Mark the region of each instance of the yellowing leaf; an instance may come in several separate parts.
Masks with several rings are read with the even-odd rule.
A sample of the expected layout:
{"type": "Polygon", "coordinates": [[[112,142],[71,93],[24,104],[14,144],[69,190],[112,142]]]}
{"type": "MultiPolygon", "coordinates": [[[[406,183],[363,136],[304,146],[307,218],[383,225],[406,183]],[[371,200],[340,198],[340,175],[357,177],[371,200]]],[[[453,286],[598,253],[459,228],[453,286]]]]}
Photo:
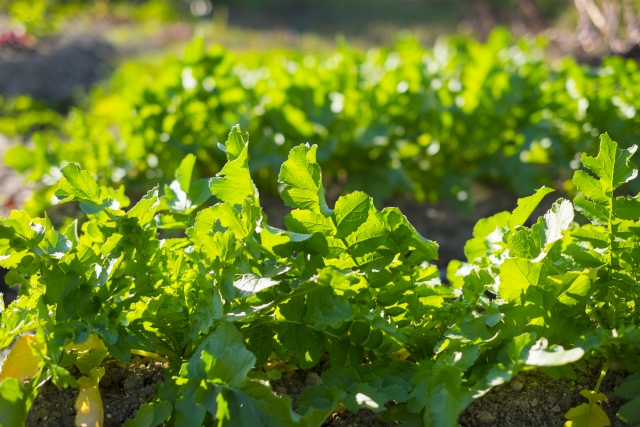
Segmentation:
{"type": "Polygon", "coordinates": [[[64,349],[69,352],[75,352],[78,356],[75,362],[75,364],[82,374],[89,375],[92,370],[100,366],[104,358],[108,354],[108,350],[101,339],[95,334],[91,334],[87,340],[80,344],[70,343],[64,349]]]}
{"type": "Polygon", "coordinates": [[[40,348],[44,348],[42,344],[38,342],[36,337],[32,335],[22,335],[17,341],[5,361],[0,374],[0,382],[8,378],[15,378],[21,382],[27,379],[32,378],[38,374],[42,360],[41,356],[34,354],[30,343],[36,343],[40,348]]]}
{"type": "Polygon", "coordinates": [[[104,372],[103,370],[93,369],[91,377],[82,377],[77,380],[80,385],[80,390],[75,404],[75,408],[77,412],[75,420],[76,427],[102,427],[104,424],[104,411],[101,396],[98,387],[100,377],[104,372]]]}
{"type": "Polygon", "coordinates": [[[603,393],[596,393],[588,390],[584,390],[579,393],[588,399],[590,403],[584,403],[575,408],[571,408],[565,415],[565,419],[569,420],[565,423],[565,427],[604,427],[612,425],[607,415],[602,409],[599,403],[607,399],[603,393]]]}
{"type": "Polygon", "coordinates": [[[100,338],[95,334],[91,334],[88,339],[84,342],[80,344],[76,344],[72,342],[65,347],[65,350],[69,352],[75,352],[79,354],[87,352],[94,352],[107,351],[106,347],[100,338]]]}

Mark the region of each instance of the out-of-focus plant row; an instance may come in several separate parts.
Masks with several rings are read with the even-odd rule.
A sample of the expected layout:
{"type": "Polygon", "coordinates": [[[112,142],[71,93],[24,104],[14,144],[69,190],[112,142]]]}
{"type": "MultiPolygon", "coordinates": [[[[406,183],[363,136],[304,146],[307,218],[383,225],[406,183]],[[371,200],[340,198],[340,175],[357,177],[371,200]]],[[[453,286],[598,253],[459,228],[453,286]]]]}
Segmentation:
{"type": "MultiPolygon", "coordinates": [[[[259,188],[276,193],[278,168],[292,147],[304,141],[318,145],[318,161],[331,182],[349,182],[345,189],[364,189],[379,202],[396,193],[412,193],[418,200],[451,198],[465,204],[472,200],[471,185],[476,180],[501,182],[523,195],[542,185],[573,189],[568,179],[579,165],[579,154],[595,150],[596,135],[605,129],[625,148],[637,140],[640,124],[636,111],[640,106],[640,77],[636,63],[616,57],[606,58],[599,69],[580,65],[568,57],[550,63],[543,55],[544,41],[538,38],[513,41],[508,33],[497,29],[484,44],[467,38],[452,38],[427,49],[411,38],[400,39],[393,48],[361,52],[343,43],[332,55],[321,57],[295,52],[276,51],[260,54],[234,54],[218,46],[206,49],[203,40],[196,38],[179,59],[169,55],[160,66],[131,62],[122,66],[106,87],[94,92],[89,107],[75,110],[59,125],[49,119],[44,128],[30,135],[32,147],[17,146],[6,153],[5,163],[26,173],[31,181],[57,182],[60,168],[68,162],[79,162],[104,185],[124,180],[144,190],[149,182],[172,176],[183,156],[195,153],[201,173],[207,176],[224,165],[224,153],[216,147],[236,122],[260,138],[252,144],[253,176],[259,188]]],[[[41,210],[52,198],[54,187],[44,187],[28,207],[33,212],[41,210]]]]}

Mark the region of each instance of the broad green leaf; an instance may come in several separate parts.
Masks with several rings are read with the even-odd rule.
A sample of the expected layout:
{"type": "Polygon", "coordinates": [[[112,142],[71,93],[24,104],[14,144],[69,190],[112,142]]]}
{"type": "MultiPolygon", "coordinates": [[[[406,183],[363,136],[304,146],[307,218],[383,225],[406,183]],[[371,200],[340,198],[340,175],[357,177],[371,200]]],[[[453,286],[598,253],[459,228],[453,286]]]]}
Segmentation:
{"type": "Polygon", "coordinates": [[[247,144],[249,140],[249,136],[248,132],[241,132],[240,127],[236,125],[229,134],[228,139],[225,145],[218,145],[221,150],[225,152],[229,161],[233,161],[239,157],[247,144]]]}
{"type": "Polygon", "coordinates": [[[148,192],[136,205],[127,212],[127,218],[135,218],[140,226],[144,226],[153,220],[159,205],[158,191],[157,187],[148,192]]]}
{"type": "Polygon", "coordinates": [[[553,189],[546,187],[542,187],[535,192],[532,196],[518,199],[518,206],[512,213],[508,220],[508,225],[513,228],[518,225],[523,225],[527,220],[545,196],[554,191],[553,189]]]}
{"type": "Polygon", "coordinates": [[[382,219],[382,215],[376,211],[374,206],[370,205],[369,214],[366,222],[362,223],[359,228],[347,236],[344,240],[347,246],[347,251],[353,256],[359,257],[369,253],[375,252],[387,239],[389,235],[389,231],[386,227],[382,219]]]}
{"type": "Polygon", "coordinates": [[[251,381],[244,384],[237,390],[229,389],[222,389],[217,400],[218,405],[224,403],[228,412],[227,416],[218,419],[221,427],[276,427],[305,426],[305,421],[291,411],[291,402],[288,396],[279,397],[274,394],[269,386],[256,382],[251,381]]]}
{"type": "Polygon", "coordinates": [[[87,170],[81,170],[79,166],[73,163],[69,163],[60,170],[63,176],[60,181],[58,189],[55,194],[59,199],[63,199],[62,203],[75,199],[80,201],[80,207],[82,211],[88,214],[96,214],[105,209],[119,209],[120,203],[112,197],[109,197],[107,192],[100,188],[92,175],[87,170]]]}
{"type": "Polygon", "coordinates": [[[194,166],[196,161],[196,157],[192,154],[188,154],[188,155],[184,157],[179,166],[176,170],[176,181],[178,182],[179,186],[184,192],[188,193],[190,189],[191,185],[192,175],[194,166]]]}
{"type": "Polygon", "coordinates": [[[346,396],[346,392],[341,387],[332,385],[321,384],[306,389],[301,393],[296,402],[300,413],[303,414],[304,418],[309,421],[308,425],[311,426],[324,423],[328,416],[338,405],[341,399],[346,396]],[[323,412],[323,414],[313,414],[313,412],[323,412]],[[315,423],[311,420],[317,420],[315,423]]]}
{"type": "Polygon", "coordinates": [[[473,229],[473,238],[468,241],[465,245],[464,250],[466,256],[469,261],[473,261],[487,254],[500,249],[502,242],[502,228],[507,226],[512,215],[508,212],[501,212],[488,218],[482,219],[477,222],[473,229]]]}
{"type": "Polygon", "coordinates": [[[385,208],[381,214],[387,227],[391,231],[389,235],[390,239],[394,242],[401,253],[405,254],[409,249],[413,250],[417,250],[423,253],[428,260],[438,260],[438,244],[425,238],[410,224],[405,215],[402,214],[398,208],[385,208]]]}
{"type": "Polygon", "coordinates": [[[631,220],[636,221],[640,219],[640,201],[638,201],[637,197],[618,197],[613,200],[613,213],[619,218],[627,220],[631,220]]]}
{"type": "Polygon", "coordinates": [[[328,216],[332,214],[325,201],[324,189],[322,183],[322,177],[320,168],[316,161],[316,157],[317,145],[310,146],[307,144],[295,147],[290,151],[288,159],[282,165],[279,175],[279,181],[284,187],[281,192],[281,196],[286,205],[295,208],[310,210],[328,216]]]}
{"type": "Polygon", "coordinates": [[[178,396],[175,400],[174,409],[175,410],[174,421],[176,427],[202,427],[205,416],[208,408],[200,402],[196,403],[196,400],[201,400],[202,397],[197,383],[192,381],[180,387],[178,396]]]}
{"type": "Polygon", "coordinates": [[[505,301],[514,302],[518,300],[527,290],[531,285],[536,286],[538,283],[542,265],[539,263],[533,263],[528,260],[520,258],[511,258],[504,261],[500,268],[500,280],[499,289],[500,295],[505,301]]]}
{"type": "MultiPolygon", "coordinates": [[[[248,196],[257,200],[258,196],[258,192],[251,178],[248,163],[248,142],[245,142],[243,149],[237,157],[227,162],[220,172],[208,182],[212,194],[222,201],[232,204],[241,204],[248,196]]],[[[239,126],[235,126],[230,133],[230,140],[237,137],[241,139],[241,132],[239,126]]]]}
{"type": "Polygon", "coordinates": [[[237,387],[247,380],[246,375],[255,364],[256,359],[254,355],[245,348],[242,336],[231,323],[224,322],[202,342],[189,362],[189,374],[191,378],[207,378],[233,387],[237,387]]]}
{"type": "Polygon", "coordinates": [[[640,422],[640,396],[636,396],[630,401],[621,406],[617,414],[619,418],[628,423],[635,423],[640,422]]]}
{"type": "Polygon", "coordinates": [[[24,211],[13,210],[7,219],[0,220],[0,223],[6,227],[10,227],[15,233],[19,237],[30,242],[36,244],[43,238],[44,238],[45,228],[38,222],[33,221],[31,217],[24,211]]]}
{"type": "Polygon", "coordinates": [[[386,395],[370,385],[365,383],[361,383],[350,386],[349,394],[342,399],[342,402],[348,410],[354,413],[358,412],[361,409],[368,409],[374,412],[383,412],[386,408],[384,405],[388,400],[386,395]]]}
{"type": "MultiPolygon", "coordinates": [[[[262,210],[252,204],[250,199],[244,199],[242,206],[242,210],[238,210],[237,205],[235,207],[228,203],[220,203],[204,211],[208,211],[202,218],[201,221],[205,219],[206,214],[207,224],[215,224],[217,220],[224,227],[233,231],[237,239],[244,239],[253,233],[261,219],[262,210]]],[[[209,230],[214,229],[212,226],[209,230]]]]}
{"type": "Polygon", "coordinates": [[[353,318],[353,311],[348,299],[342,296],[331,295],[326,297],[314,304],[312,309],[307,312],[305,319],[311,327],[319,331],[323,330],[327,327],[338,328],[345,322],[350,322],[353,318]]]}
{"type": "Polygon", "coordinates": [[[612,141],[606,133],[600,136],[600,150],[597,157],[593,158],[583,153],[582,158],[582,163],[599,177],[602,190],[611,198],[613,190],[617,188],[621,185],[636,177],[638,172],[635,164],[629,160],[637,150],[637,146],[633,146],[628,149],[618,149],[617,143],[612,141]]]}
{"type": "Polygon", "coordinates": [[[327,217],[322,214],[308,210],[295,209],[283,219],[288,230],[296,233],[305,234],[320,233],[324,235],[328,235],[333,233],[337,230],[331,218],[332,217],[327,217]]]}
{"type": "Polygon", "coordinates": [[[627,377],[620,385],[615,391],[615,394],[621,397],[628,399],[632,399],[640,395],[640,374],[634,374],[627,377]]]}
{"type": "Polygon", "coordinates": [[[337,230],[336,238],[344,238],[358,229],[359,226],[367,220],[372,200],[365,194],[361,192],[354,192],[345,196],[341,196],[336,202],[333,213],[337,230]]]}
{"type": "Polygon", "coordinates": [[[559,292],[557,297],[559,302],[568,305],[574,305],[578,303],[580,299],[587,296],[591,287],[592,279],[593,274],[590,274],[589,270],[587,270],[581,274],[571,272],[560,276],[550,276],[549,279],[558,286],[559,292]]]}
{"type": "Polygon", "coordinates": [[[172,405],[166,401],[158,401],[160,402],[143,403],[136,413],[135,417],[127,420],[123,425],[123,427],[157,427],[167,420],[171,414],[173,409],[172,405]]]}
{"type": "Polygon", "coordinates": [[[590,175],[583,171],[578,170],[574,174],[572,182],[580,192],[589,199],[593,200],[595,202],[607,205],[610,201],[610,195],[607,195],[603,190],[600,182],[590,175]]]}
{"type": "Polygon", "coordinates": [[[77,164],[69,163],[60,170],[63,176],[60,181],[58,190],[56,192],[56,196],[61,199],[68,198],[72,198],[89,201],[98,205],[103,201],[104,195],[93,176],[87,170],[82,170],[77,164]]]}
{"type": "Polygon", "coordinates": [[[324,335],[304,325],[298,324],[284,324],[279,328],[278,339],[292,355],[298,358],[298,362],[303,369],[308,369],[316,365],[320,358],[320,354],[324,347],[324,335]]]}
{"type": "Polygon", "coordinates": [[[248,333],[245,333],[248,339],[247,344],[247,349],[253,353],[256,357],[256,366],[261,366],[266,363],[273,350],[273,331],[270,325],[266,324],[260,324],[254,327],[252,326],[248,333]]]}
{"type": "Polygon", "coordinates": [[[26,425],[28,405],[28,394],[20,380],[13,378],[8,378],[0,383],[0,427],[22,427],[26,425]]]}
{"type": "Polygon", "coordinates": [[[580,196],[577,196],[573,202],[577,211],[581,213],[595,225],[604,225],[608,224],[609,218],[609,209],[605,206],[591,202],[580,196]]]}
{"type": "Polygon", "coordinates": [[[457,426],[457,420],[460,413],[472,400],[471,394],[466,390],[455,385],[438,384],[432,392],[428,400],[429,413],[429,418],[435,427],[453,427],[457,426]]]}

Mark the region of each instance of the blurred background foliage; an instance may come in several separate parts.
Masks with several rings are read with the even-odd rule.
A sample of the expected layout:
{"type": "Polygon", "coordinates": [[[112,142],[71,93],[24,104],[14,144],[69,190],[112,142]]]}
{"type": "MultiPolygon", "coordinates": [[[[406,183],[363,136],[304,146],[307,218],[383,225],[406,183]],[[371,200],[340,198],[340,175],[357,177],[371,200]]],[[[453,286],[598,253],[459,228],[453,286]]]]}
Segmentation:
{"type": "Polygon", "coordinates": [[[287,30],[299,33],[310,33],[331,38],[337,33],[369,43],[388,43],[399,30],[409,30],[427,39],[460,31],[486,37],[496,25],[509,26],[516,34],[535,33],[552,27],[565,28],[580,26],[581,31],[586,31],[584,14],[592,19],[599,28],[615,14],[623,15],[626,9],[637,10],[638,0],[365,0],[114,0],[1,0],[0,9],[10,16],[11,24],[31,34],[40,36],[61,30],[72,20],[82,17],[93,20],[108,18],[115,21],[151,22],[162,25],[172,21],[194,23],[215,20],[233,27],[255,30],[287,30]]]}
{"type": "Polygon", "coordinates": [[[543,184],[571,192],[570,176],[580,152],[592,150],[597,132],[609,131],[625,147],[637,141],[640,124],[635,111],[640,107],[636,57],[640,38],[640,0],[136,0],[0,0],[0,92],[12,93],[0,102],[0,131],[14,146],[4,153],[5,165],[20,171],[38,188],[28,206],[33,213],[49,205],[60,167],[70,160],[82,164],[105,184],[131,181],[143,192],[148,182],[172,175],[181,157],[191,152],[198,156],[200,174],[209,176],[217,172],[225,156],[216,146],[237,122],[251,132],[254,173],[261,188],[275,194],[277,168],[292,145],[304,142],[319,143],[319,161],[338,190],[360,188],[374,195],[379,203],[397,194],[411,195],[419,201],[449,199],[468,209],[474,203],[472,184],[482,181],[501,185],[522,196],[543,184]],[[89,76],[61,103],[29,92],[30,84],[19,96],[2,80],[9,74],[57,88],[66,68],[79,68],[70,56],[63,57],[62,71],[48,77],[49,62],[61,49],[93,38],[104,40],[115,48],[117,65],[84,65],[89,76]],[[41,74],[20,71],[21,64],[40,70],[41,74]]]}

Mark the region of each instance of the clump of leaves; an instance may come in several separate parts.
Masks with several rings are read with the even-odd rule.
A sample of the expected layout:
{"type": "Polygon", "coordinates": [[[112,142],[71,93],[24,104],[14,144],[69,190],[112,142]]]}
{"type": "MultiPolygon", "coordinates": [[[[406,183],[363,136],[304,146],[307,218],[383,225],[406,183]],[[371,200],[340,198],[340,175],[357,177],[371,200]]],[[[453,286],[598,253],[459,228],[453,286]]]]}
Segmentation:
{"type": "MultiPolygon", "coordinates": [[[[572,376],[588,362],[614,358],[636,373],[639,352],[635,310],[639,204],[633,197],[614,197],[612,190],[635,176],[630,150],[621,150],[603,135],[599,157],[583,159],[600,181],[583,172],[576,174],[576,185],[583,194],[574,203],[592,223],[581,226],[575,224],[573,203],[561,199],[530,228],[523,225],[549,190],[544,188],[519,202],[517,209],[480,221],[465,249],[470,262],[450,265],[450,286],[441,285],[438,270],[429,261],[437,258],[437,244],[422,237],[396,208],[377,209],[370,197],[358,191],[339,198],[332,209],[326,202],[315,146],[300,145],[292,149],[279,174],[282,200],[294,210],[285,217],[286,231],[269,226],[248,170],[248,136],[235,126],[223,148],[228,162],[214,178],[193,180],[193,156],[184,158],[171,185],[153,189],[128,211],[123,193],[99,186],[90,174],[73,164],[66,165],[56,194],[63,202],[78,201],[87,219],[57,232],[47,218],[32,218],[17,210],[0,222],[0,265],[11,269],[7,280],[21,285],[19,298],[2,312],[1,349],[20,337],[4,367],[0,387],[0,426],[21,425],[40,384],[48,378],[60,386],[80,387],[77,423],[103,423],[98,385],[105,356],[127,361],[136,353],[169,359],[168,372],[153,401],[144,404],[126,426],[155,426],[165,423],[177,426],[319,426],[340,404],[354,412],[364,408],[383,413],[383,420],[439,427],[456,425],[459,413],[473,400],[522,371],[539,367],[552,376],[572,376]],[[301,393],[294,413],[288,397],[274,395],[268,382],[279,375],[273,367],[284,362],[291,369],[314,367],[326,350],[332,367],[322,374],[322,383],[301,393]],[[74,364],[83,375],[77,380],[67,372],[74,364]],[[16,365],[13,351],[27,355],[16,365]],[[179,237],[161,238],[165,232],[179,237]]],[[[626,396],[635,396],[636,375],[621,387],[626,396]]],[[[595,391],[589,395],[588,411],[593,412],[601,396],[595,391]]],[[[584,416],[581,406],[568,416],[576,426],[584,416]]],[[[635,414],[624,406],[619,417],[634,421],[635,414]]]]}

